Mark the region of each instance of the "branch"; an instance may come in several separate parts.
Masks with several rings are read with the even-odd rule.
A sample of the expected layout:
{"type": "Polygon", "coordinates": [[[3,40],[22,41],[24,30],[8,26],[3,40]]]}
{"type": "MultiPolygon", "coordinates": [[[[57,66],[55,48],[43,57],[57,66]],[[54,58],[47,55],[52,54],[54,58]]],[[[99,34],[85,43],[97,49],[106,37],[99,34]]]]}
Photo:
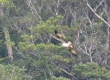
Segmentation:
{"type": "MultiPolygon", "coordinates": [[[[90,24],[91,26],[92,24],[92,22],[89,17],[87,13],[89,12],[86,13],[84,10],[84,12],[87,17],[90,24]]],[[[86,25],[85,24],[85,26],[86,26],[86,25]]]]}
{"type": "Polygon", "coordinates": [[[33,14],[34,13],[34,11],[40,20],[41,22],[42,20],[42,19],[38,12],[35,8],[31,0],[27,0],[27,4],[30,8],[33,14]]]}
{"type": "Polygon", "coordinates": [[[105,0],[102,0],[98,6],[96,7],[95,12],[99,7],[99,5],[100,7],[105,0]]]}
{"type": "Polygon", "coordinates": [[[27,58],[26,57],[21,50],[18,50],[18,48],[13,46],[13,49],[17,51],[23,58],[27,58]]]}
{"type": "Polygon", "coordinates": [[[69,6],[69,10],[72,15],[72,16],[75,20],[76,22],[76,12],[72,12],[72,11],[69,6]]]}
{"type": "MultiPolygon", "coordinates": [[[[70,73],[65,70],[66,69],[60,68],[62,71],[71,76],[72,76],[74,75],[70,73]]],[[[55,65],[52,61],[51,64],[55,66],[56,67],[57,67],[56,64],[55,65]]]]}
{"type": "Polygon", "coordinates": [[[56,37],[51,34],[49,34],[50,36],[59,41],[63,43],[65,41],[63,41],[56,37]]]}
{"type": "Polygon", "coordinates": [[[72,76],[74,75],[68,72],[62,68],[60,68],[61,70],[71,76],[72,76]]]}
{"type": "Polygon", "coordinates": [[[95,12],[89,4],[90,3],[86,2],[87,5],[94,14],[100,19],[107,25],[110,27],[110,23],[109,25],[107,21],[106,21],[100,16],[95,12]]]}

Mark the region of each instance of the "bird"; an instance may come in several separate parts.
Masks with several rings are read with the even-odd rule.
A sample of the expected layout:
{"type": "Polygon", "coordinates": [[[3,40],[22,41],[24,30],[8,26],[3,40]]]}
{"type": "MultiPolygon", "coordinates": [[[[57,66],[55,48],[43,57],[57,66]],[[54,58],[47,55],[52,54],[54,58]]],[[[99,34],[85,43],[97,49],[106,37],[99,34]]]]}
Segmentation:
{"type": "Polygon", "coordinates": [[[74,48],[73,44],[70,40],[68,43],[70,48],[74,48]]]}
{"type": "Polygon", "coordinates": [[[74,51],[74,47],[71,41],[67,42],[69,43],[62,43],[62,47],[68,48],[66,49],[69,50],[70,53],[76,56],[77,56],[77,54],[75,50],[74,51]]]}
{"type": "Polygon", "coordinates": [[[61,34],[56,30],[54,30],[54,32],[57,38],[60,38],[58,39],[63,40],[62,45],[61,46],[67,49],[67,51],[68,49],[70,53],[76,56],[77,56],[77,54],[75,50],[74,49],[73,43],[71,41],[67,41],[63,35],[61,34]]]}
{"type": "Polygon", "coordinates": [[[69,52],[75,56],[77,56],[77,54],[75,50],[73,49],[75,48],[70,48],[67,50],[71,51],[69,52]]]}
{"type": "Polygon", "coordinates": [[[73,45],[71,41],[67,41],[69,42],[64,42],[62,43],[62,47],[63,47],[70,48],[68,47],[73,48],[73,45]]]}
{"type": "Polygon", "coordinates": [[[54,32],[57,38],[58,38],[64,42],[68,42],[67,41],[63,35],[56,30],[54,30],[54,32]]]}

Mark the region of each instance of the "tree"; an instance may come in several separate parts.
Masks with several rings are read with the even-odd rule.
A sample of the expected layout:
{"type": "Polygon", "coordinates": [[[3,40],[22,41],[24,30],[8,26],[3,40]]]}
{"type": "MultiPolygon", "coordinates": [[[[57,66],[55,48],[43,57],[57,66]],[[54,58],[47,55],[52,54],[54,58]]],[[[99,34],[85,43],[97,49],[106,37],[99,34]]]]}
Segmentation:
{"type": "Polygon", "coordinates": [[[0,68],[1,72],[0,70],[0,76],[1,80],[27,80],[31,79],[31,76],[30,76],[26,74],[25,73],[25,69],[17,67],[18,66],[8,65],[1,65],[0,63],[0,68]]]}
{"type": "Polygon", "coordinates": [[[80,63],[76,66],[75,65],[72,69],[73,74],[79,79],[94,79],[92,80],[96,79],[94,80],[98,79],[97,80],[103,79],[101,80],[105,79],[103,80],[108,80],[110,77],[109,78],[110,72],[109,70],[108,70],[104,67],[99,66],[97,63],[91,62],[93,63],[88,63],[84,64],[80,63]]]}
{"type": "MultiPolygon", "coordinates": [[[[12,64],[14,64],[10,66],[16,67],[20,67],[26,69],[25,73],[22,71],[24,74],[28,74],[33,77],[30,79],[34,80],[39,79],[37,80],[54,79],[103,79],[109,79],[108,75],[110,66],[109,53],[109,19],[110,15],[109,14],[109,0],[75,0],[18,0],[0,0],[1,3],[0,8],[0,54],[2,58],[0,58],[1,64],[7,66],[9,66],[10,62],[7,58],[9,53],[7,55],[7,49],[12,50],[13,54],[11,55],[13,58],[12,64]],[[60,33],[64,34],[66,38],[68,41],[72,41],[75,49],[78,55],[78,58],[76,58],[67,50],[62,48],[61,46],[61,42],[56,40],[56,38],[54,35],[54,30],[57,29],[60,33]],[[6,33],[4,36],[3,31],[3,29],[5,33],[8,32],[8,40],[6,37],[6,33]],[[5,44],[6,44],[5,41],[11,46],[7,48],[5,44]],[[97,73],[95,75],[93,74],[96,69],[97,73]],[[101,73],[106,74],[106,75],[101,76],[101,73]],[[92,70],[91,72],[91,68],[93,68],[92,70]],[[100,71],[104,71],[102,73],[100,71]],[[80,74],[83,73],[85,74],[80,74]]],[[[9,71],[10,75],[13,72],[9,71]]],[[[13,75],[16,76],[20,76],[17,74],[13,75]]]]}

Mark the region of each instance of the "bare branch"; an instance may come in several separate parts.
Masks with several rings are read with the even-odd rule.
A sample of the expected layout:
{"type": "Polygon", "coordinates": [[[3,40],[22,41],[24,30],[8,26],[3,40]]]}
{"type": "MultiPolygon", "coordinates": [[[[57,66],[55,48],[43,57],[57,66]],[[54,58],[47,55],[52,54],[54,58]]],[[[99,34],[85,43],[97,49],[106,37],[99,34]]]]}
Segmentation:
{"type": "Polygon", "coordinates": [[[23,53],[22,50],[19,49],[18,51],[18,48],[13,46],[13,47],[23,58],[27,58],[26,57],[23,53]]]}
{"type": "Polygon", "coordinates": [[[107,25],[110,27],[110,24],[106,21],[94,11],[92,7],[90,6],[88,2],[86,2],[87,5],[94,14],[100,19],[107,25]]]}
{"type": "Polygon", "coordinates": [[[52,15],[55,15],[50,6],[48,4],[47,6],[49,10],[52,15]]]}
{"type": "Polygon", "coordinates": [[[76,22],[76,12],[72,12],[72,11],[69,6],[69,10],[72,15],[72,16],[75,20],[76,22]]]}
{"type": "Polygon", "coordinates": [[[61,40],[51,34],[49,34],[50,36],[59,41],[63,43],[64,41],[61,40]]]}
{"type": "MultiPolygon", "coordinates": [[[[84,10],[84,12],[87,17],[90,24],[91,26],[92,24],[92,22],[89,17],[87,13],[89,12],[86,13],[84,10]]],[[[86,25],[85,24],[85,26],[86,26],[86,25]]]]}
{"type": "Polygon", "coordinates": [[[62,68],[60,68],[61,70],[71,76],[72,76],[74,75],[68,72],[62,68]]]}
{"type": "Polygon", "coordinates": [[[95,11],[100,7],[105,0],[102,0],[99,5],[95,8],[95,11]]]}
{"type": "MultiPolygon", "coordinates": [[[[60,68],[62,71],[71,76],[72,76],[74,75],[70,73],[65,70],[66,69],[60,68]]],[[[56,64],[55,64],[52,62],[51,61],[52,65],[55,65],[53,66],[57,67],[56,64]]]]}
{"type": "Polygon", "coordinates": [[[36,14],[40,20],[41,22],[42,20],[42,19],[40,15],[39,15],[37,10],[35,8],[31,0],[27,0],[27,4],[30,8],[32,12],[32,13],[36,13],[36,14]]]}

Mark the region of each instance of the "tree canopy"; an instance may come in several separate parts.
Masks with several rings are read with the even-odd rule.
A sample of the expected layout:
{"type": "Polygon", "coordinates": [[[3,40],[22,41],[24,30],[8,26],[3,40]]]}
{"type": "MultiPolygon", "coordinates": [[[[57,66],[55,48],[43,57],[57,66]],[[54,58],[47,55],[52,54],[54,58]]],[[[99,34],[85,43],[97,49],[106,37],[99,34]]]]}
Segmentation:
{"type": "Polygon", "coordinates": [[[0,79],[3,80],[109,80],[110,78],[110,47],[109,49],[110,41],[110,1],[108,0],[0,0],[0,79]],[[75,50],[78,55],[78,58],[73,55],[66,49],[61,46],[63,44],[58,40],[56,38],[54,32],[54,30],[56,30],[66,37],[67,40],[72,42],[75,50]]]}

